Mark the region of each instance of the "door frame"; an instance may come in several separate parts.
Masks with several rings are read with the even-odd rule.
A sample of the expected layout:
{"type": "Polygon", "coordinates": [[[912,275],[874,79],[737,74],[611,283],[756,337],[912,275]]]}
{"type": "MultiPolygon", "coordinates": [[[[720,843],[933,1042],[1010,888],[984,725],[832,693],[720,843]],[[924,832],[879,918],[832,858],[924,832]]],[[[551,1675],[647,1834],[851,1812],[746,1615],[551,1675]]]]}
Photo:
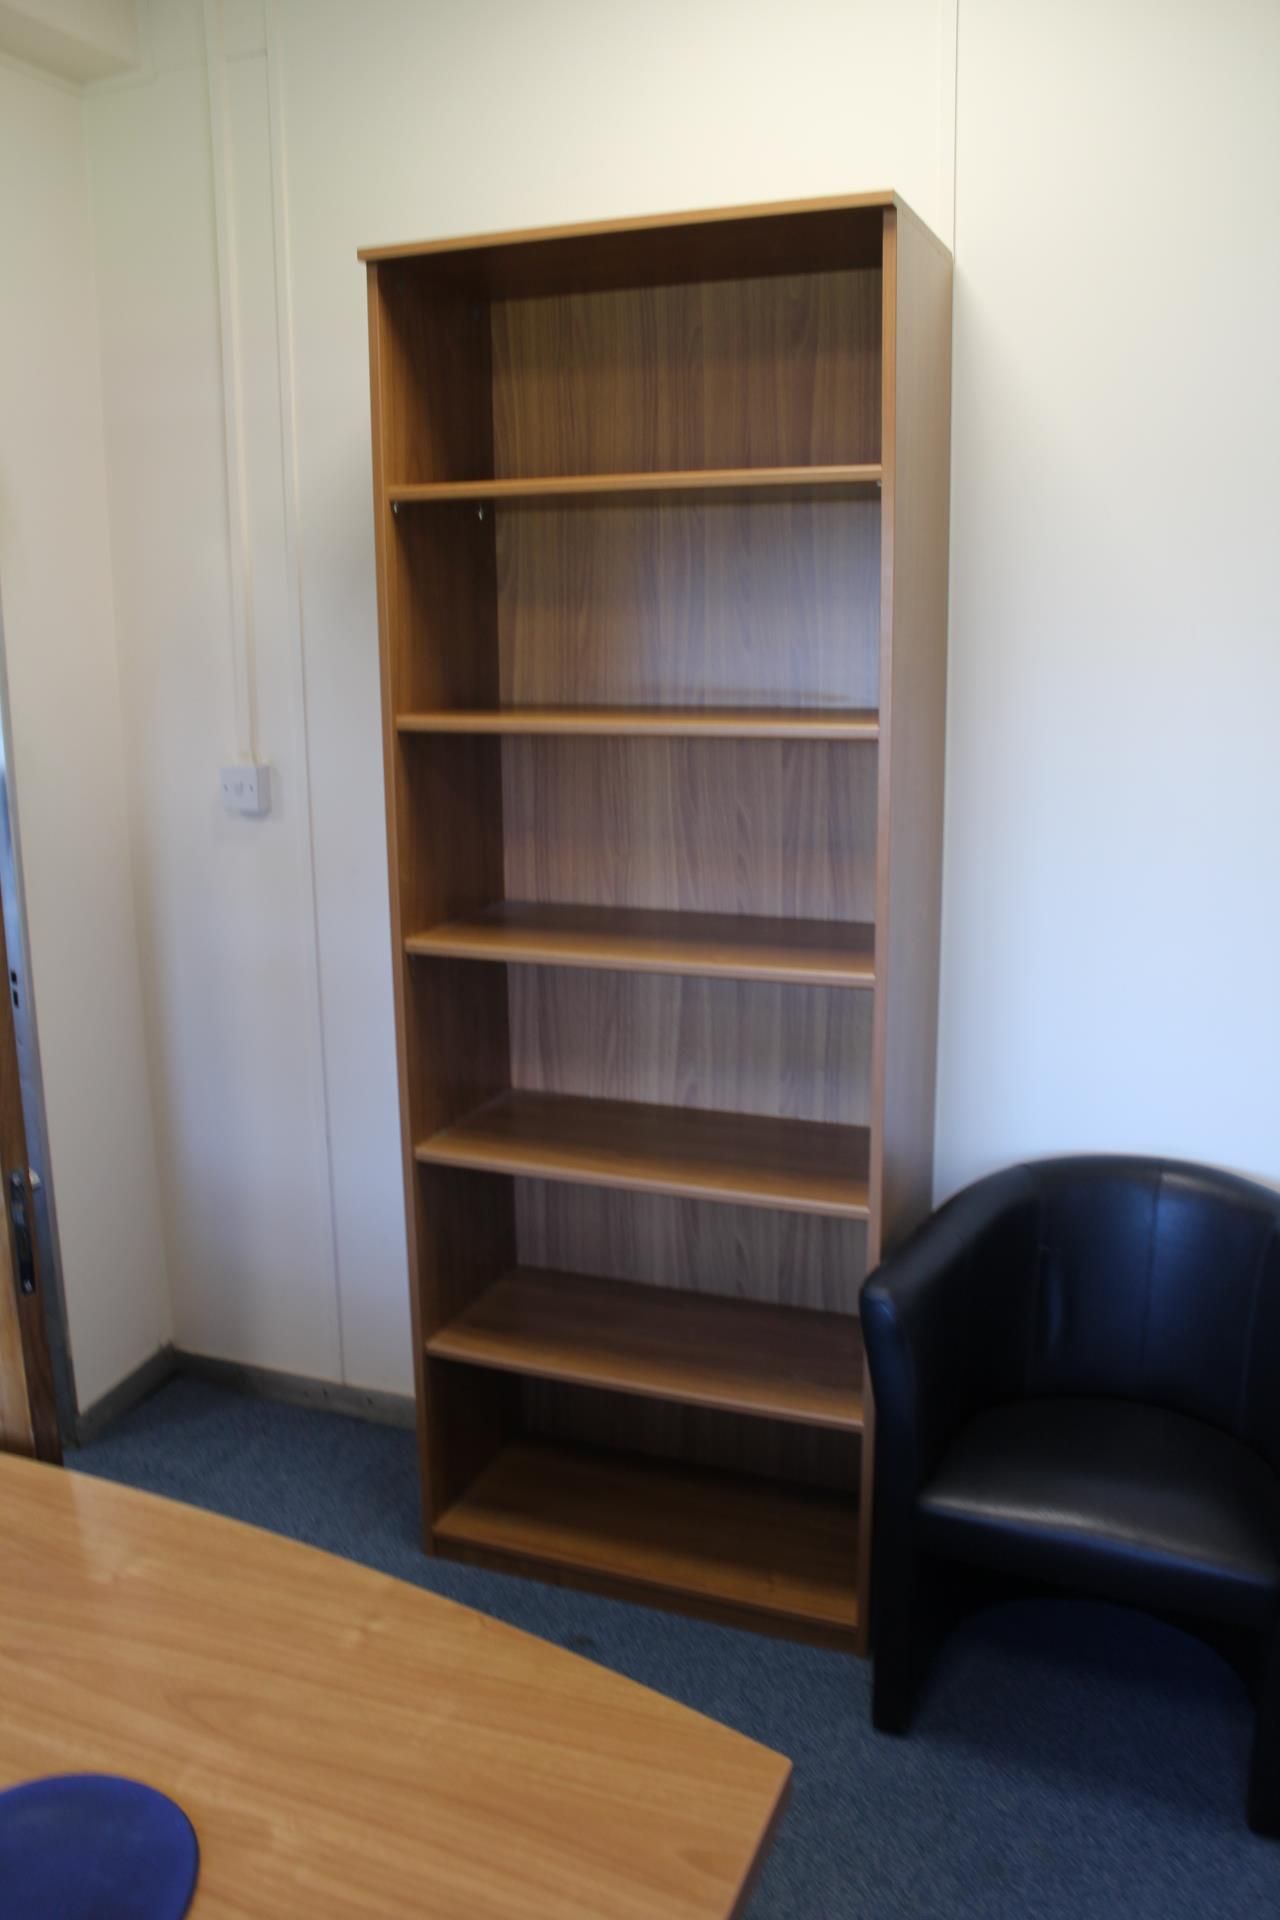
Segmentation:
{"type": "MultiPolygon", "coordinates": [[[[17,803],[13,778],[14,760],[3,609],[0,604],[0,903],[10,979],[1,983],[8,994],[17,1052],[19,1086],[27,1152],[27,1200],[39,1282],[37,1294],[51,1366],[57,1431],[64,1444],[75,1444],[78,1428],[78,1403],[67,1331],[68,1323],[59,1249],[33,993],[17,803]]],[[[7,1181],[10,1170],[5,1167],[0,1202],[7,1209],[7,1181]]],[[[0,1218],[0,1230],[9,1231],[7,1218],[0,1218]]],[[[33,1425],[37,1420],[37,1409],[32,1407],[33,1425]]]]}

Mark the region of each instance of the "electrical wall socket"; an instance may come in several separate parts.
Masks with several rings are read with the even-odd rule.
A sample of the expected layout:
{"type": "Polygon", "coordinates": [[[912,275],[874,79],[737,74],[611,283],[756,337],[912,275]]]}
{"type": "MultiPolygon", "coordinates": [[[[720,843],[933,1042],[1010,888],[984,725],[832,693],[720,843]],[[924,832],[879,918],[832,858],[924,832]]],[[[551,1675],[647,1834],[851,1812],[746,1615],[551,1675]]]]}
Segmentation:
{"type": "Polygon", "coordinates": [[[224,808],[229,813],[256,816],[264,815],[270,811],[270,766],[262,763],[243,763],[223,768],[221,772],[221,789],[224,808]]]}

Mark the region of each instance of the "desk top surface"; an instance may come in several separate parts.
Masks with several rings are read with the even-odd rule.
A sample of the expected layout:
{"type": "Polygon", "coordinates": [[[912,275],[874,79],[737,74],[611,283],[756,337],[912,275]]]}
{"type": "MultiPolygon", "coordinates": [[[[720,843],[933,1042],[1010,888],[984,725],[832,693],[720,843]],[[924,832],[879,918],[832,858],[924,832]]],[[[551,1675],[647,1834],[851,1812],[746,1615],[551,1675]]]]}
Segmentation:
{"type": "Polygon", "coordinates": [[[719,1920],[739,1913],[784,1802],[790,1763],[746,1738],[577,1656],[390,1577],[230,1520],[93,1478],[0,1454],[0,1787],[50,1772],[98,1771],[130,1774],[170,1794],[192,1817],[202,1850],[193,1920],[423,1915],[435,1920],[719,1920]]]}

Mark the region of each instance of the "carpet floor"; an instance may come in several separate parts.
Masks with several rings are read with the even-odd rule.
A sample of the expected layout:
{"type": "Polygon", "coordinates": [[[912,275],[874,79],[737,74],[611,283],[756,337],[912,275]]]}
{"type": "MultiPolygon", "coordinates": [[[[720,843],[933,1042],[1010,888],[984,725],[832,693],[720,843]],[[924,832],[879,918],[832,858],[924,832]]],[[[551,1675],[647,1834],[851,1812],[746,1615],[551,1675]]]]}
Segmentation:
{"type": "Polygon", "coordinates": [[[189,1378],[173,1381],[67,1463],[81,1470],[184,1500],[322,1547],[464,1602],[598,1661],[786,1753],[796,1766],[792,1801],[749,1911],[758,1920],[1191,1920],[1280,1915],[1280,1846],[1249,1835],[1242,1810],[1251,1716],[1240,1683],[1202,1644],[1134,1613],[1078,1602],[1023,1602],[979,1614],[945,1646],[911,1738],[875,1737],[868,1722],[868,1670],[856,1659],[429,1559],[420,1552],[414,1442],[408,1433],[327,1413],[257,1401],[189,1378]]]}

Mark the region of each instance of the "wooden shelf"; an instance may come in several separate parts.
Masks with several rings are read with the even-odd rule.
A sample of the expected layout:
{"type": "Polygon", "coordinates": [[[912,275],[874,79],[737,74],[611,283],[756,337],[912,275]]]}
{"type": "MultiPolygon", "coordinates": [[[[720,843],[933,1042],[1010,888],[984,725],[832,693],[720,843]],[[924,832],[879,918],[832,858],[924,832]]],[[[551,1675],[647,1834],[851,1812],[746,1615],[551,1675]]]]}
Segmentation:
{"type": "Polygon", "coordinates": [[[528,706],[490,709],[440,710],[401,714],[395,723],[402,734],[426,733],[524,735],[580,735],[610,737],[684,737],[738,739],[793,739],[817,741],[876,740],[879,736],[879,716],[874,710],[821,708],[548,707],[528,706]]]}
{"type": "Polygon", "coordinates": [[[656,1601],[672,1597],[853,1634],[857,1624],[855,1505],[836,1496],[538,1442],[520,1441],[507,1446],[435,1524],[435,1541],[448,1548],[478,1549],[487,1560],[519,1563],[516,1571],[551,1566],[614,1583],[656,1601]]]}
{"type": "Polygon", "coordinates": [[[647,1191],[851,1218],[868,1217],[868,1133],[864,1127],[514,1090],[499,1095],[458,1123],[432,1135],[415,1148],[419,1161],[538,1178],[647,1191]]]}
{"type": "Polygon", "coordinates": [[[808,494],[831,491],[877,498],[882,476],[880,463],[703,469],[568,475],[391,484],[387,496],[392,505],[421,505],[452,502],[513,503],[588,497],[636,498],[685,494],[808,494]]]}
{"type": "Polygon", "coordinates": [[[543,1270],[515,1269],[493,1284],[463,1313],[426,1342],[427,1352],[436,1358],[676,1402],[855,1433],[862,1431],[862,1350],[859,1324],[851,1314],[819,1313],[667,1288],[543,1270]]]}
{"type": "Polygon", "coordinates": [[[472,916],[410,935],[405,942],[408,953],[507,962],[788,982],[867,989],[874,985],[874,929],[862,923],[792,920],[782,918],[502,901],[472,916]]]}

